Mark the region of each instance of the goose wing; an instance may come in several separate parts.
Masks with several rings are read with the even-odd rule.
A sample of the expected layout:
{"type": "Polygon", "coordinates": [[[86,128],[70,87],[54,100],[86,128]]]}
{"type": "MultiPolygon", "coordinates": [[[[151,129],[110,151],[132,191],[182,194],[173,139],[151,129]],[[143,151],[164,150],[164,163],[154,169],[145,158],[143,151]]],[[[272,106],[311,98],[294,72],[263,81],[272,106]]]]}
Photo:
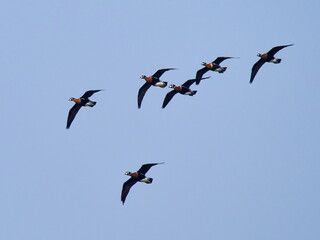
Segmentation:
{"type": "Polygon", "coordinates": [[[129,192],[132,186],[137,182],[134,178],[130,178],[130,179],[126,181],[123,185],[122,189],[121,198],[122,203],[124,204],[124,203],[129,192]]]}
{"type": "Polygon", "coordinates": [[[95,93],[103,90],[88,90],[90,91],[86,91],[81,97],[82,98],[88,98],[90,97],[95,93]]]}
{"type": "MultiPolygon", "coordinates": [[[[195,79],[190,79],[186,81],[186,82],[181,85],[182,86],[188,88],[197,80],[195,79]]],[[[202,79],[201,77],[200,81],[202,79]]]]}
{"type": "Polygon", "coordinates": [[[217,65],[218,65],[223,61],[227,59],[234,58],[232,57],[217,57],[212,63],[216,64],[217,65]]]}
{"type": "Polygon", "coordinates": [[[71,124],[80,108],[81,108],[81,105],[79,104],[75,104],[69,111],[67,122],[67,124],[66,128],[69,129],[71,124]]]}
{"type": "Polygon", "coordinates": [[[253,65],[251,73],[250,82],[251,83],[253,82],[254,78],[258,71],[265,62],[265,60],[261,58],[262,59],[260,59],[253,65]]]}
{"type": "Polygon", "coordinates": [[[162,163],[148,163],[150,164],[145,164],[141,166],[141,167],[138,171],[138,173],[140,173],[144,175],[148,172],[151,167],[159,164],[164,164],[162,163]]]}
{"type": "Polygon", "coordinates": [[[202,77],[209,69],[206,67],[203,68],[197,71],[196,76],[196,84],[197,86],[200,82],[202,77]]]}
{"type": "Polygon", "coordinates": [[[165,108],[168,103],[170,102],[173,97],[177,92],[176,90],[171,90],[173,91],[168,92],[163,102],[162,108],[165,108]]]}
{"type": "Polygon", "coordinates": [[[175,68],[166,68],[164,69],[160,69],[156,71],[153,75],[153,77],[158,78],[160,78],[163,73],[170,70],[175,70],[175,68]]]}
{"type": "MultiPolygon", "coordinates": [[[[187,88],[191,88],[189,87],[197,80],[195,79],[190,79],[188,80],[184,83],[180,86],[182,86],[187,88]]],[[[201,78],[200,77],[199,82],[202,80],[210,78],[211,77],[203,77],[205,78],[201,78]]]]}
{"type": "Polygon", "coordinates": [[[146,92],[151,86],[151,84],[147,82],[139,89],[138,96],[138,108],[142,107],[141,106],[142,101],[146,92]]]}
{"type": "Polygon", "coordinates": [[[289,46],[291,46],[294,44],[288,44],[290,45],[286,45],[278,46],[273,48],[267,53],[269,57],[274,56],[274,54],[275,54],[282,49],[289,46]]]}

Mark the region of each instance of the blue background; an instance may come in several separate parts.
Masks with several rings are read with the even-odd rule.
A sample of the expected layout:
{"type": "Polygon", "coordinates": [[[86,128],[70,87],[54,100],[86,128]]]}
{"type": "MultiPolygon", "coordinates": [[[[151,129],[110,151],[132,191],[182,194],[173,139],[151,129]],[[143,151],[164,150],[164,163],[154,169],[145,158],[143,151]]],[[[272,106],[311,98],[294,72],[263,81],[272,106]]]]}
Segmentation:
{"type": "Polygon", "coordinates": [[[11,0],[1,2],[0,15],[0,87],[1,105],[0,130],[1,134],[0,157],[0,240],[125,239],[190,239],[296,240],[300,239],[317,240],[320,232],[319,147],[319,43],[320,2],[315,0],[299,1],[215,1],[211,0],[187,1],[173,0],[151,1],[70,1],[11,0]],[[229,67],[224,74],[209,72],[205,75],[212,78],[190,88],[199,92],[193,97],[176,95],[164,110],[160,108],[168,88],[151,87],[146,94],[141,109],[137,108],[137,92],[144,82],[139,75],[152,75],[157,69],[171,67],[179,69],[163,74],[162,80],[178,85],[194,77],[202,61],[209,62],[220,56],[231,56],[240,58],[226,60],[221,65],[229,67]],[[138,183],[132,188],[124,207],[120,200],[122,184],[128,179],[123,172],[139,170],[140,165],[152,162],[166,162],[152,168],[147,175],[154,178],[153,184],[138,183]],[[93,108],[81,108],[69,131],[65,129],[67,114],[74,103],[67,101],[70,97],[80,97],[86,90],[105,89],[90,98],[98,104],[93,108]],[[265,64],[258,73],[253,84],[249,84],[251,67],[259,59],[255,54],[269,51],[273,46],[295,43],[275,55],[282,60],[281,64],[265,64]]]}

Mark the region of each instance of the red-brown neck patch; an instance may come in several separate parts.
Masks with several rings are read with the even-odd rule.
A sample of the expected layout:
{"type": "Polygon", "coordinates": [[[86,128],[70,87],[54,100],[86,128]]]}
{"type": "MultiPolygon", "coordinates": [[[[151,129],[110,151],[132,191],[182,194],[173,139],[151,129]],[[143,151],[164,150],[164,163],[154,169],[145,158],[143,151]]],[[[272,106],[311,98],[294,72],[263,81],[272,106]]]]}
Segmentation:
{"type": "Polygon", "coordinates": [[[150,83],[152,82],[152,76],[148,77],[145,77],[145,80],[150,83]]]}
{"type": "Polygon", "coordinates": [[[76,99],[75,98],[71,100],[78,104],[81,104],[81,99],[80,98],[76,99]]]}
{"type": "Polygon", "coordinates": [[[266,59],[268,56],[268,54],[266,53],[262,54],[261,57],[262,59],[266,59]]]}
{"type": "Polygon", "coordinates": [[[137,178],[138,177],[138,173],[136,172],[132,173],[130,173],[130,176],[134,178],[137,178]]]}
{"type": "Polygon", "coordinates": [[[181,86],[175,86],[174,89],[179,92],[183,89],[182,88],[181,86]]]}
{"type": "Polygon", "coordinates": [[[213,64],[211,63],[207,63],[206,66],[208,69],[212,69],[213,68],[213,64]]]}

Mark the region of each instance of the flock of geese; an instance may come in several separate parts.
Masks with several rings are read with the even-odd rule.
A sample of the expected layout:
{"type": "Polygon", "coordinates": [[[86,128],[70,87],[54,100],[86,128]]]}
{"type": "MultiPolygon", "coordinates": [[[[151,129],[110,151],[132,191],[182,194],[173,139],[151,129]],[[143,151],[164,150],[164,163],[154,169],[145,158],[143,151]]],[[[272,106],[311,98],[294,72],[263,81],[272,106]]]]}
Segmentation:
{"type": "MultiPolygon", "coordinates": [[[[222,73],[228,68],[219,66],[224,60],[233,58],[235,57],[218,57],[213,62],[207,63],[203,62],[202,65],[205,66],[197,71],[195,79],[188,79],[186,82],[179,86],[172,84],[168,86],[174,90],[168,92],[163,101],[162,108],[165,108],[174,96],[178,93],[185,95],[191,96],[195,95],[197,91],[190,89],[190,86],[195,83],[197,85],[203,80],[210,77],[202,77],[206,72],[211,71],[222,73]]],[[[122,203],[124,203],[131,187],[138,182],[144,182],[148,184],[152,183],[153,179],[145,176],[151,167],[163,163],[150,163],[142,165],[138,171],[134,172],[125,172],[126,175],[130,176],[130,179],[126,181],[123,185],[121,196],[122,203]]],[[[144,75],[140,77],[146,81],[138,92],[138,108],[140,108],[145,94],[150,87],[153,86],[164,88],[167,86],[167,82],[159,80],[163,73],[170,70],[175,70],[175,68],[158,69],[153,75],[148,77],[144,75]]],[[[90,100],[89,97],[102,90],[89,90],[83,94],[80,98],[70,98],[69,100],[75,103],[73,107],[70,110],[68,115],[66,128],[69,129],[76,115],[82,106],[87,106],[91,107],[95,106],[96,102],[90,100]]],[[[253,65],[251,72],[250,83],[252,83],[258,71],[264,63],[269,62],[277,64],[281,63],[281,59],[275,58],[274,55],[283,48],[294,45],[290,44],[288,45],[276,46],[266,53],[262,54],[258,53],[257,56],[261,58],[253,65]]]]}

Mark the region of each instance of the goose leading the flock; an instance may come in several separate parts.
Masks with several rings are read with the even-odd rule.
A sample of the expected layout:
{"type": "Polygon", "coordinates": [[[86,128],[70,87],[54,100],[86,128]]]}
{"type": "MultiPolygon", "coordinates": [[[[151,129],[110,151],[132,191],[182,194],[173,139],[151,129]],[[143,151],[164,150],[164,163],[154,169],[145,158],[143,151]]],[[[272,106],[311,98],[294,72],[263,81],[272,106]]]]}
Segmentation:
{"type": "Polygon", "coordinates": [[[290,45],[286,45],[278,46],[273,48],[269,51],[268,52],[263,54],[259,53],[256,55],[261,58],[253,65],[251,73],[250,82],[251,83],[252,83],[258,71],[264,63],[269,62],[273,63],[278,64],[281,62],[281,59],[275,58],[274,56],[277,52],[286,47],[294,45],[292,44],[288,44],[290,45]]]}

